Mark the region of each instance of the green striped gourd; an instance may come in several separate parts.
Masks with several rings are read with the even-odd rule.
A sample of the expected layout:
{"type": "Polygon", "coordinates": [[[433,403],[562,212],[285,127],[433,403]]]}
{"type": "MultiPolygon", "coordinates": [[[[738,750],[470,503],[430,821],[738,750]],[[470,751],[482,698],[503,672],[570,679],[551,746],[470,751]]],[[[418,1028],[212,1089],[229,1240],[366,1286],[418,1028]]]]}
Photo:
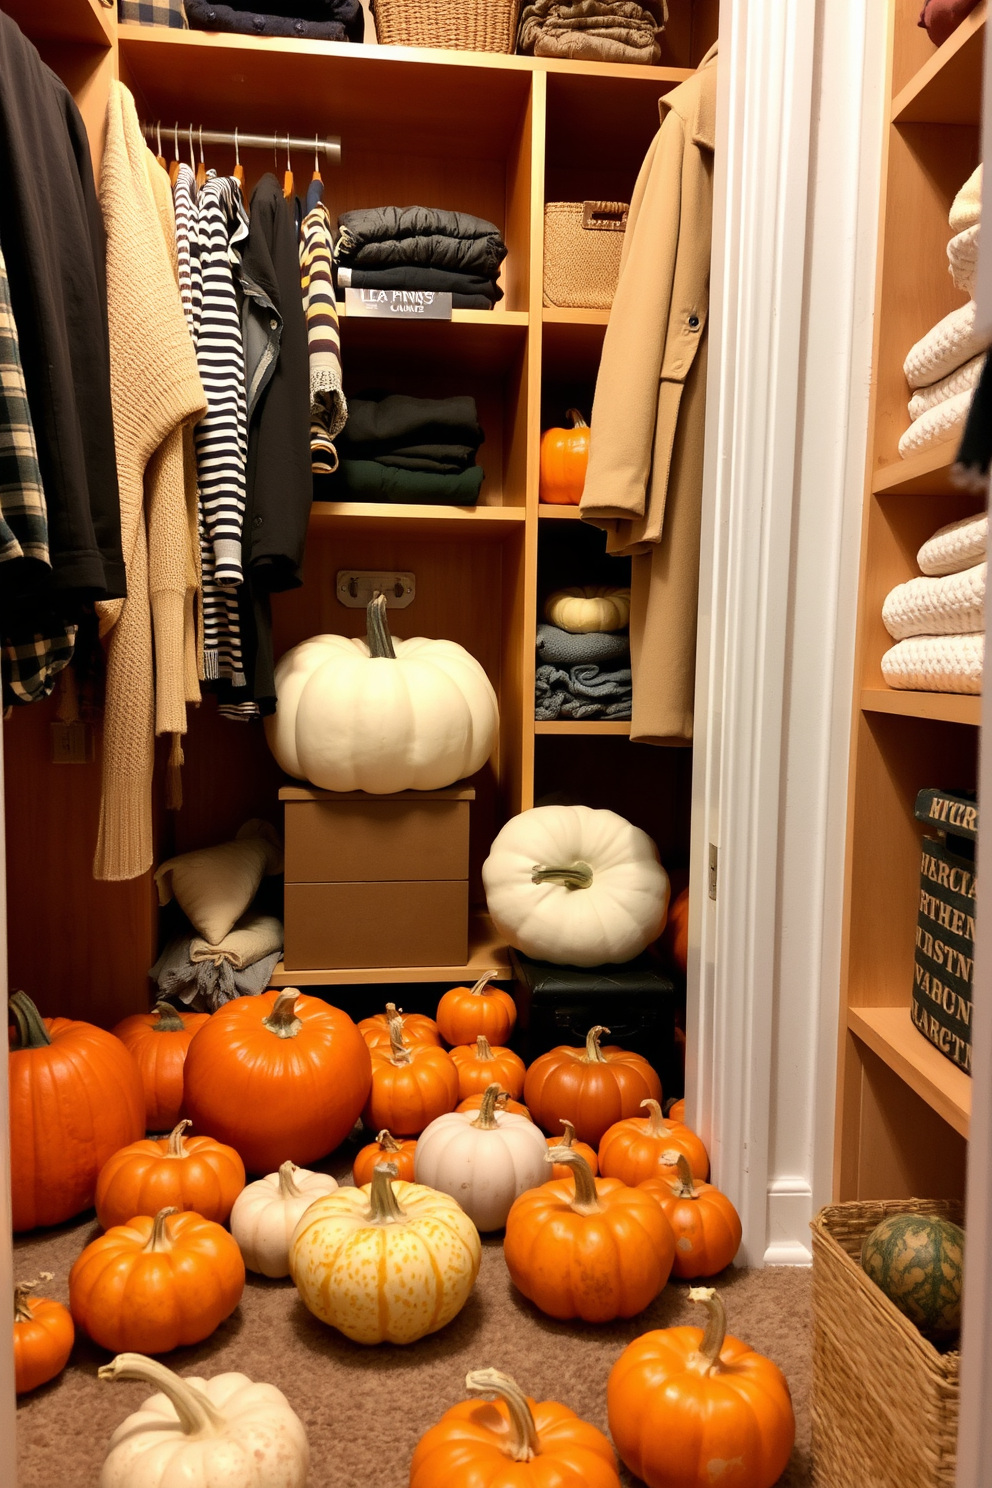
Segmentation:
{"type": "Polygon", "coordinates": [[[957,1224],[935,1216],[903,1214],[890,1216],[881,1222],[865,1240],[862,1251],[862,1268],[897,1308],[930,1339],[947,1342],[960,1330],[964,1232],[957,1224]]]}

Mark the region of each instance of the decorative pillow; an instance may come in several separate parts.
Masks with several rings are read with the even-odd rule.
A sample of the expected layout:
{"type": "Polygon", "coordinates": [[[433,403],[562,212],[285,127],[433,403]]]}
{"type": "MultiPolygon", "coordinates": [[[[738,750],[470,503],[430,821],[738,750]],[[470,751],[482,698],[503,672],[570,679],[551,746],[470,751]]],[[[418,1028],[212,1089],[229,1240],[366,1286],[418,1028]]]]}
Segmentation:
{"type": "Polygon", "coordinates": [[[170,27],[174,29],[187,29],[188,24],[184,8],[183,0],[118,0],[118,17],[121,22],[170,27]]]}
{"type": "Polygon", "coordinates": [[[243,825],[234,841],[180,855],[161,865],[155,873],[160,905],[165,905],[174,897],[192,923],[210,945],[216,946],[225,938],[253,900],[263,876],[280,873],[283,866],[282,846],[274,828],[264,820],[254,819],[243,825]]]}
{"type": "Polygon", "coordinates": [[[941,46],[951,35],[977,4],[977,0],[925,0],[919,19],[918,25],[927,30],[928,36],[935,46],[941,46]]]}

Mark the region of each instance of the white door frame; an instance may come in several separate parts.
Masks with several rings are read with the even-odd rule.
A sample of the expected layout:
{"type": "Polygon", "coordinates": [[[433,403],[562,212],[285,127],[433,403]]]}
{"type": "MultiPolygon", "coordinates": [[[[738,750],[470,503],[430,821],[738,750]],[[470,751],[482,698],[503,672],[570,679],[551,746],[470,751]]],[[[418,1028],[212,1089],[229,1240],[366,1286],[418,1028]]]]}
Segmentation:
{"type": "MultiPolygon", "coordinates": [[[[0,1297],[6,1298],[6,1306],[12,1307],[13,1287],[12,1214],[10,1188],[8,1061],[4,1058],[0,1063],[0,1297]]],[[[16,1404],[12,1350],[0,1348],[0,1445],[0,1477],[0,1488],[16,1488],[16,1404]]],[[[0,993],[5,1009],[8,995],[6,921],[6,868],[3,779],[3,727],[0,721],[0,993]]]]}

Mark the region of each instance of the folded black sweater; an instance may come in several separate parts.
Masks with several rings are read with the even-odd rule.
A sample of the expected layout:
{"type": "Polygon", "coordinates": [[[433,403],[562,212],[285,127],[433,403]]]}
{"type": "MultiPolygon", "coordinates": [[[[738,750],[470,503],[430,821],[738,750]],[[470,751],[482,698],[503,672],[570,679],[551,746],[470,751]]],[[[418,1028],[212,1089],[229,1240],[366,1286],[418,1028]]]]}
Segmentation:
{"type": "Polygon", "coordinates": [[[335,253],[338,263],[363,268],[383,268],[414,265],[475,275],[494,280],[507,251],[498,228],[492,223],[465,213],[414,206],[409,208],[386,207],[362,209],[343,214],[339,219],[339,232],[335,253]]]}
{"type": "Polygon", "coordinates": [[[441,445],[467,446],[474,450],[483,442],[483,432],[479,426],[475,400],[467,395],[441,399],[420,398],[402,394],[392,394],[379,397],[349,398],[348,419],[338,441],[341,450],[353,449],[356,457],[369,458],[388,453],[411,452],[408,446],[441,445]]]}
{"type": "Polygon", "coordinates": [[[364,16],[359,0],[263,0],[263,9],[214,3],[210,0],[185,0],[184,6],[190,27],[220,33],[344,42],[362,42],[364,37],[364,16]]]}
{"type": "Polygon", "coordinates": [[[490,305],[503,298],[503,292],[494,280],[478,275],[454,272],[431,267],[407,265],[373,269],[340,265],[337,271],[339,288],[374,289],[423,289],[452,293],[454,302],[460,297],[483,297],[490,305]]]}

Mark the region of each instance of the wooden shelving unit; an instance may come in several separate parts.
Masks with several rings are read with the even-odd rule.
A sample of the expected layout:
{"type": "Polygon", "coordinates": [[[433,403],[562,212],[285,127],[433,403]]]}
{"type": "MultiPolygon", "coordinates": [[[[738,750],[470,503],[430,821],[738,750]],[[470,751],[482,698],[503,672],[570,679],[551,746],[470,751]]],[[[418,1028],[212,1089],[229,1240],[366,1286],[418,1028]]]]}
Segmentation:
{"type": "Polygon", "coordinates": [[[535,735],[566,736],[598,735],[629,736],[631,731],[630,721],[606,720],[598,720],[576,721],[567,720],[563,721],[539,721],[535,723],[535,735]]]}
{"type": "Polygon", "coordinates": [[[913,816],[920,788],[971,789],[976,783],[981,697],[892,690],[882,678],[880,659],[891,642],[881,622],[882,602],[892,586],[918,574],[915,556],[920,544],[941,525],[980,509],[980,502],[956,489],[949,478],[958,443],[954,440],[902,461],[896,445],[909,420],[902,363],[910,346],[945,314],[965,301],[947,275],[948,212],[952,199],[979,159],[982,50],[987,26],[984,2],[936,51],[918,25],[916,0],[889,0],[888,121],[885,127],[875,315],[874,361],[864,508],[850,783],[835,1186],[839,1199],[962,1195],[970,1108],[970,1080],[914,1028],[910,1012],[922,829],[913,816]]]}

